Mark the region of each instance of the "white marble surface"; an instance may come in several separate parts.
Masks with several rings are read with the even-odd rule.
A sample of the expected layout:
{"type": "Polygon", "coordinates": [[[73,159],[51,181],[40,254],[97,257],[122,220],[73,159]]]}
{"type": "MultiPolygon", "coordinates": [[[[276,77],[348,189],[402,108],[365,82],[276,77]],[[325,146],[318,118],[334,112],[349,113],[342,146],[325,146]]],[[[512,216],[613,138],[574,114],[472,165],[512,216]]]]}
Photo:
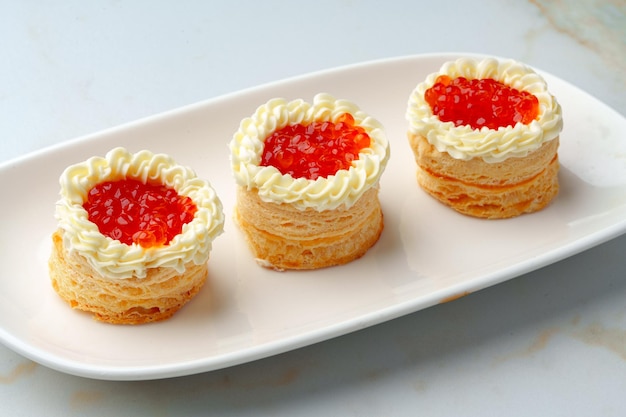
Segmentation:
{"type": "MultiPolygon", "coordinates": [[[[292,1],[174,2],[134,1],[3,2],[0,8],[0,128],[0,163],[47,146],[170,109],[267,82],[335,66],[388,57],[433,52],[474,52],[513,57],[552,73],[576,85],[625,114],[626,108],[626,6],[623,1],[485,1],[476,2],[368,1],[292,1]]],[[[158,381],[128,382],[97,381],[65,375],[40,366],[0,346],[0,414],[9,416],[192,415],[390,415],[487,416],[492,415],[623,416],[626,412],[626,235],[581,254],[475,294],[348,335],[274,357],[205,374],[158,381]]]]}

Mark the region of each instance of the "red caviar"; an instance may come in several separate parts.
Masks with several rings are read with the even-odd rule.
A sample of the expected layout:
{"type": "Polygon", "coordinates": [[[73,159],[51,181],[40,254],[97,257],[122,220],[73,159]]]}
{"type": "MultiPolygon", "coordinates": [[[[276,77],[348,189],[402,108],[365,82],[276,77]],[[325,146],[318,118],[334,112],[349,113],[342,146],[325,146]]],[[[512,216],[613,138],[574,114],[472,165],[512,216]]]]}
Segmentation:
{"type": "Polygon", "coordinates": [[[425,98],[434,113],[443,122],[454,122],[455,126],[469,125],[476,130],[485,126],[492,130],[501,127],[513,126],[518,122],[527,124],[536,119],[539,111],[538,99],[533,95],[525,91],[520,91],[493,79],[475,79],[469,80],[463,77],[452,79],[445,75],[441,75],[436,80],[435,84],[425,92],[425,98]]]}
{"type": "Polygon", "coordinates": [[[307,125],[298,124],[290,125],[276,131],[266,138],[261,162],[261,166],[274,166],[283,174],[289,174],[295,178],[306,178],[311,180],[336,174],[338,170],[350,168],[352,160],[358,159],[359,152],[370,145],[370,137],[362,127],[355,126],[353,115],[346,113],[339,117],[336,123],[328,121],[322,122],[313,122],[307,125]]]}
{"type": "Polygon", "coordinates": [[[192,220],[197,208],[193,201],[188,197],[179,195],[175,190],[164,185],[156,184],[144,184],[140,181],[132,179],[122,179],[115,181],[107,181],[96,185],[89,191],[87,201],[82,205],[88,213],[89,220],[97,225],[100,232],[104,235],[128,245],[136,243],[145,248],[166,245],[178,234],[182,232],[182,226],[192,220]]]}

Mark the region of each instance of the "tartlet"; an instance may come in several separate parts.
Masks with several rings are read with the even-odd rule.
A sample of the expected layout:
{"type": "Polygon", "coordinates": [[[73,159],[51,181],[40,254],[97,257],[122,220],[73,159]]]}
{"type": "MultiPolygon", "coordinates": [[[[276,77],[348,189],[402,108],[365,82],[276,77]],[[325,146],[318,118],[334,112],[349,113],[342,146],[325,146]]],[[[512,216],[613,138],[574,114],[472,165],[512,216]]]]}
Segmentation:
{"type": "Polygon", "coordinates": [[[418,183],[428,194],[461,213],[482,218],[507,218],[537,211],[547,206],[558,193],[558,156],[559,136],[563,125],[561,108],[555,97],[549,92],[545,80],[530,67],[514,60],[461,58],[443,64],[440,70],[431,74],[412,91],[409,99],[406,116],[409,123],[408,136],[410,146],[415,156],[418,183]],[[480,108],[485,114],[468,113],[456,120],[456,116],[468,108],[480,108]],[[448,109],[438,103],[448,99],[454,100],[448,109]],[[527,102],[514,109],[510,103],[518,103],[523,100],[527,102]],[[454,89],[457,85],[467,89],[460,93],[454,89]],[[484,97],[470,90],[484,91],[484,97]],[[505,121],[509,115],[512,121],[505,121]]]}
{"type": "Polygon", "coordinates": [[[133,154],[122,148],[115,148],[102,157],[92,157],[85,161],[66,168],[60,178],[60,194],[55,213],[59,228],[52,235],[53,247],[49,262],[50,277],[53,288],[71,307],[91,313],[96,320],[116,324],[138,324],[168,319],[198,293],[206,281],[208,273],[208,261],[213,241],[223,230],[224,216],[221,202],[210,184],[197,176],[190,168],[179,165],[168,155],[152,153],[146,150],[133,154]]]}
{"type": "Polygon", "coordinates": [[[382,211],[378,197],[379,181],[389,157],[389,147],[382,125],[351,102],[322,93],[315,96],[312,104],[299,99],[288,102],[277,97],[258,107],[251,117],[243,119],[230,144],[232,170],[237,186],[237,200],[234,216],[245,236],[256,260],[260,265],[278,270],[289,269],[314,269],[348,263],[364,255],[377,241],[384,227],[382,211]],[[279,165],[300,161],[316,166],[329,158],[341,159],[332,148],[338,142],[323,142],[329,145],[297,139],[301,145],[291,143],[296,135],[286,131],[309,128],[312,132],[325,129],[322,125],[345,132],[347,138],[356,135],[367,136],[365,146],[350,156],[343,168],[328,171],[328,175],[297,173],[279,165]],[[273,135],[286,135],[293,147],[303,146],[302,152],[296,150],[291,157],[285,149],[277,151],[270,157],[268,145],[273,135]],[[317,147],[317,151],[311,151],[313,156],[307,154],[309,146],[317,147]],[[267,162],[267,158],[273,159],[274,164],[267,162]]]}

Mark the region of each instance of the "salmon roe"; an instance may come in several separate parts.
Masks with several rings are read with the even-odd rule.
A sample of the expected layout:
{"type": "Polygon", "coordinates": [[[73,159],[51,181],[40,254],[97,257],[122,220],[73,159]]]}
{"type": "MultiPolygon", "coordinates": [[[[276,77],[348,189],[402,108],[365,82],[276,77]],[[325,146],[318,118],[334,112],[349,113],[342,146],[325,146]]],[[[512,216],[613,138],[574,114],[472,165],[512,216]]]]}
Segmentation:
{"type": "Polygon", "coordinates": [[[88,193],[87,201],[82,205],[88,213],[89,220],[97,225],[100,232],[104,235],[128,245],[135,243],[145,248],[167,245],[175,236],[181,233],[183,225],[191,221],[198,209],[190,197],[181,196],[173,189],[161,184],[145,184],[140,181],[132,179],[122,179],[115,181],[108,181],[95,185],[88,193]]]}
{"type": "Polygon", "coordinates": [[[528,124],[537,118],[539,109],[538,99],[533,95],[525,91],[520,91],[493,79],[468,79],[461,77],[452,79],[444,74],[436,79],[435,85],[425,91],[425,98],[434,113],[441,121],[452,122],[457,126],[468,125],[475,129],[479,129],[485,126],[492,130],[501,127],[513,126],[519,122],[528,124]]]}
{"type": "Polygon", "coordinates": [[[358,154],[362,149],[370,146],[370,137],[362,127],[356,125],[353,116],[348,112],[339,117],[336,123],[328,121],[320,122],[313,122],[307,125],[299,124],[289,125],[276,131],[266,138],[260,166],[274,166],[284,175],[289,174],[295,178],[306,178],[311,180],[336,174],[338,170],[349,169],[353,160],[358,159],[358,154]]]}

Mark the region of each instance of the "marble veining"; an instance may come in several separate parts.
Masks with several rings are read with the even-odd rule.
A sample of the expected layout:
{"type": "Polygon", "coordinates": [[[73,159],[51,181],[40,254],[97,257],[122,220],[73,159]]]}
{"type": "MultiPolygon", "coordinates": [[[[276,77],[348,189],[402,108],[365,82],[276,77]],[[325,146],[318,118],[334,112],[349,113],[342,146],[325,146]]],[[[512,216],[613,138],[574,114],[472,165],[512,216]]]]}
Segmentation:
{"type": "Polygon", "coordinates": [[[588,0],[584,1],[574,0],[529,0],[538,7],[554,28],[560,32],[565,34],[594,53],[600,54],[604,60],[623,75],[617,78],[626,85],[626,27],[626,0],[588,0]]]}

